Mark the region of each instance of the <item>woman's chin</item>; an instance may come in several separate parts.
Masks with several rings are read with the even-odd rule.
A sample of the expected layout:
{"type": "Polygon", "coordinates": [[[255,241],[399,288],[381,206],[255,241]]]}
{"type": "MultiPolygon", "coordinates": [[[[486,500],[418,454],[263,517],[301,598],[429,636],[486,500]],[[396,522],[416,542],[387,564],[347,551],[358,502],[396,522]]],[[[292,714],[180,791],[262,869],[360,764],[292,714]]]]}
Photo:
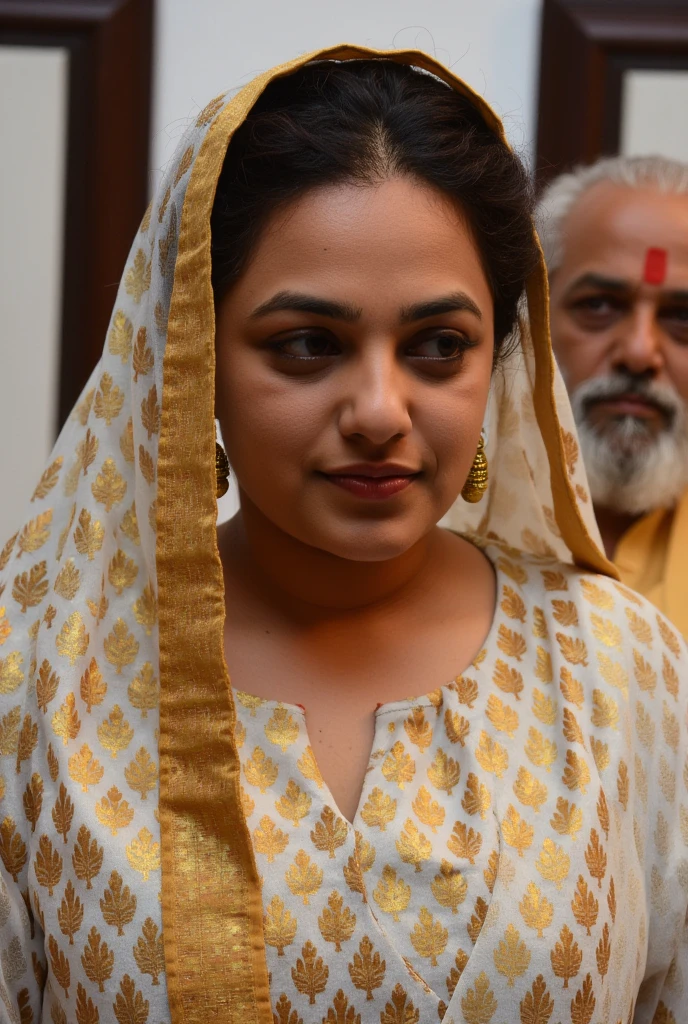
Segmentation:
{"type": "Polygon", "coordinates": [[[310,534],[311,544],[339,558],[360,562],[385,562],[402,556],[416,544],[434,528],[435,522],[412,523],[396,521],[382,522],[369,522],[321,524],[310,534]]]}

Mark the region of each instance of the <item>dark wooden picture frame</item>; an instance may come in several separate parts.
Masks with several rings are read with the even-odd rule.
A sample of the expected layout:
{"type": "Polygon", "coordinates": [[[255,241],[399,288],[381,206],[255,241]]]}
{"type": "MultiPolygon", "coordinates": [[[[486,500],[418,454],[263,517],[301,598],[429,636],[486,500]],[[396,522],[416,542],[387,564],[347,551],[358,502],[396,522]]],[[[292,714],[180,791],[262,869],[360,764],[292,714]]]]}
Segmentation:
{"type": "Polygon", "coordinates": [[[545,184],[551,177],[579,163],[590,163],[602,155],[611,155],[619,152],[623,75],[630,69],[667,70],[688,70],[688,0],[544,0],[542,19],[536,167],[539,185],[545,184]]]}
{"type": "Polygon", "coordinates": [[[65,420],[100,356],[117,288],[131,242],[147,203],[151,91],[153,0],[0,0],[0,45],[65,48],[69,53],[67,146],[65,175],[61,347],[59,365],[58,429],[65,420]]]}

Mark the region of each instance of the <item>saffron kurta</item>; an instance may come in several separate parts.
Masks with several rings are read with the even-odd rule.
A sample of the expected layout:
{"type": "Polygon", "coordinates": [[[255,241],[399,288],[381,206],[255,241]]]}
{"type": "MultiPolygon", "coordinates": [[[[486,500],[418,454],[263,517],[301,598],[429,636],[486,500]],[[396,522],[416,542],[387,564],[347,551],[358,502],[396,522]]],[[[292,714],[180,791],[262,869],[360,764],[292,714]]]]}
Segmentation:
{"type": "MultiPolygon", "coordinates": [[[[307,721],[297,709],[235,699],[223,656],[224,594],[216,536],[214,404],[214,325],[209,226],[214,190],[231,136],[268,82],[301,66],[308,56],[256,79],[235,97],[212,100],[189,128],[136,237],[117,297],[101,361],[58,442],[17,532],[0,550],[0,1018],[18,1024],[315,1024],[385,1024],[549,1022],[683,1021],[688,1014],[685,921],[688,879],[688,773],[685,767],[688,660],[682,641],[649,604],[615,583],[615,570],[602,555],[568,402],[548,344],[545,271],[541,262],[527,283],[528,324],[493,381],[484,423],[491,484],[481,505],[456,504],[447,520],[484,547],[498,569],[498,607],[482,657],[456,681],[418,680],[418,698],[380,708],[369,773],[354,829],[340,819],[308,750],[307,721]]],[[[496,135],[502,128],[483,100],[423,53],[378,54],[346,46],[317,54],[318,59],[386,58],[418,65],[468,97],[496,135]]]]}

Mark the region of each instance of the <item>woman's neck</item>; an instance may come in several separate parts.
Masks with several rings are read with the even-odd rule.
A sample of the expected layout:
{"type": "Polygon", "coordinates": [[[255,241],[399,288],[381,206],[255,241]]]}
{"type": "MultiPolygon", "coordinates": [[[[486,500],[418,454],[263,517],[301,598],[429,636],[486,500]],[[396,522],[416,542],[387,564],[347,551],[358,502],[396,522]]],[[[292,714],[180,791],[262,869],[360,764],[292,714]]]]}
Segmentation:
{"type": "Polygon", "coordinates": [[[356,561],[340,557],[300,541],[283,531],[268,519],[246,498],[240,512],[219,530],[219,544],[226,577],[241,589],[249,590],[255,598],[292,618],[316,620],[337,613],[354,614],[365,609],[402,602],[423,589],[431,568],[441,561],[442,531],[435,529],[402,554],[383,561],[356,561]]]}

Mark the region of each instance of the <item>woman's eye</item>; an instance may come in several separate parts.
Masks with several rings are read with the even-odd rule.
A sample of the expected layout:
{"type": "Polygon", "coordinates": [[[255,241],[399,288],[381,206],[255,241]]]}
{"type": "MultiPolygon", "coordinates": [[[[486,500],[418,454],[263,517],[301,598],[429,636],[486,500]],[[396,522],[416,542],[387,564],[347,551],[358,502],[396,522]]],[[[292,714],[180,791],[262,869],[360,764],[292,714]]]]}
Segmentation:
{"type": "Polygon", "coordinates": [[[334,338],[326,334],[314,333],[308,333],[290,337],[279,341],[274,344],[275,351],[280,355],[298,359],[321,359],[339,354],[340,349],[334,338]]]}
{"type": "Polygon", "coordinates": [[[471,344],[463,335],[452,333],[435,334],[415,343],[408,353],[410,357],[414,358],[418,357],[428,359],[441,360],[453,360],[461,357],[471,344]]]}

